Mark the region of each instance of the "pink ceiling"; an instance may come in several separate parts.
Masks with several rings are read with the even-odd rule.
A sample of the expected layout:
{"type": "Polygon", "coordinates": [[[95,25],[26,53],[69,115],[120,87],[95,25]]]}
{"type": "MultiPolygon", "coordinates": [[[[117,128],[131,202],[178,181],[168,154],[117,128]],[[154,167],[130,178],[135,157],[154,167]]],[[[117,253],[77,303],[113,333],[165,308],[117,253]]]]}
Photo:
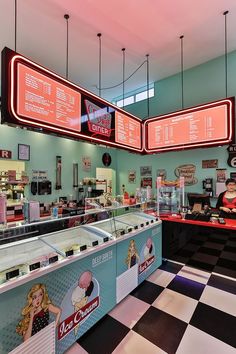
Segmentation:
{"type": "MultiPolygon", "coordinates": [[[[119,0],[46,0],[42,1],[28,0],[18,0],[17,50],[21,53],[46,66],[62,75],[65,73],[66,24],[63,16],[66,12],[70,15],[69,24],[69,75],[71,80],[97,93],[95,86],[98,82],[98,40],[96,34],[102,32],[102,86],[109,86],[122,81],[122,47],[126,47],[126,77],[135,70],[145,59],[145,54],[150,53],[150,80],[154,81],[176,73],[180,71],[180,46],[179,35],[184,34],[184,59],[185,68],[189,68],[223,54],[224,50],[224,20],[223,11],[229,10],[228,21],[228,37],[229,51],[236,49],[236,0],[119,0]]],[[[14,49],[14,0],[0,0],[0,48],[7,46],[14,49]]],[[[126,92],[146,84],[146,74],[144,66],[126,85],[126,92]]],[[[121,86],[116,89],[103,91],[103,97],[110,99],[123,93],[121,86]]]]}

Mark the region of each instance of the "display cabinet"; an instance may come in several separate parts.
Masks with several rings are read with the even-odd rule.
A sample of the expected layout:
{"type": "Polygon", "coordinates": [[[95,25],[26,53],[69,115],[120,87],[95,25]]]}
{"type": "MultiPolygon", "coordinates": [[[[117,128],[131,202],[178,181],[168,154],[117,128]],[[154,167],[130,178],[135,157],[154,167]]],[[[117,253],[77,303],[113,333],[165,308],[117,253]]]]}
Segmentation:
{"type": "Polygon", "coordinates": [[[43,352],[43,343],[47,342],[49,334],[55,349],[52,353],[63,354],[73,343],[106,314],[119,302],[161,265],[162,260],[161,221],[154,216],[148,215],[141,210],[142,204],[130,207],[124,206],[104,208],[81,215],[60,218],[55,220],[51,219],[31,224],[16,224],[1,230],[0,241],[0,312],[3,319],[0,323],[0,354],[24,353],[29,352],[33,354],[43,352]],[[87,223],[95,214],[97,221],[91,223],[87,223]],[[43,323],[39,327],[38,322],[43,323]]]}
{"type": "Polygon", "coordinates": [[[111,239],[110,235],[105,232],[96,232],[93,230],[89,230],[82,226],[68,230],[64,230],[39,236],[33,237],[29,239],[22,240],[0,245],[0,284],[4,283],[11,279],[25,275],[37,269],[45,267],[74,255],[78,255],[89,248],[97,246],[111,239]]]}
{"type": "MultiPolygon", "coordinates": [[[[114,216],[113,214],[108,220],[98,221],[89,225],[99,229],[108,232],[112,236],[116,238],[124,235],[128,233],[142,229],[158,220],[156,217],[146,214],[143,212],[131,207],[123,207],[125,214],[114,216]],[[128,208],[128,213],[127,211],[128,208]]],[[[111,213],[117,212],[117,209],[111,213]]]]}

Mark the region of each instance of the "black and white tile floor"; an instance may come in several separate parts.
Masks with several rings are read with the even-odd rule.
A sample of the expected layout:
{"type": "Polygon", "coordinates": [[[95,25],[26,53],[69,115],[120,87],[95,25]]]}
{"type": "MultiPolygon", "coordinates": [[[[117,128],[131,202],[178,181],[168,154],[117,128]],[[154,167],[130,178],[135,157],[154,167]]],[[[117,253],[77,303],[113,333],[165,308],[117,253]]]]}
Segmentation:
{"type": "Polygon", "coordinates": [[[231,277],[236,278],[236,236],[226,232],[224,234],[221,230],[221,233],[213,233],[207,234],[205,231],[204,234],[193,235],[186,245],[174,254],[170,259],[210,272],[214,272],[222,274],[231,277]]]}
{"type": "Polygon", "coordinates": [[[236,281],[228,278],[172,262],[166,262],[109,313],[94,326],[68,350],[66,354],[106,354],[110,353],[119,354],[152,354],[161,353],[194,354],[236,354],[236,281]]]}

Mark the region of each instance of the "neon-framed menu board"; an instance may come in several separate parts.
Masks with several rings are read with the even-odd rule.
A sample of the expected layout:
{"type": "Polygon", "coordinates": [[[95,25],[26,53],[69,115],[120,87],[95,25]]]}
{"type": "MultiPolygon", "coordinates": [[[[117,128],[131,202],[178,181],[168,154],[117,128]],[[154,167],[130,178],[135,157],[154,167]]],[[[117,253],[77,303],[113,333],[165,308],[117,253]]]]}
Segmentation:
{"type": "Polygon", "coordinates": [[[70,88],[36,71],[21,63],[17,63],[17,106],[16,113],[21,116],[57,126],[59,126],[79,132],[81,131],[81,94],[77,91],[70,88]]]}
{"type": "Polygon", "coordinates": [[[144,122],[145,130],[145,151],[148,153],[154,153],[167,151],[180,150],[189,148],[206,147],[227,144],[232,141],[234,134],[234,99],[232,98],[222,100],[187,109],[169,114],[148,119],[144,122]]]}
{"type": "Polygon", "coordinates": [[[9,123],[39,130],[47,133],[54,132],[59,136],[70,137],[80,140],[86,140],[91,142],[128,150],[134,152],[143,153],[142,130],[142,120],[119,108],[107,101],[86,90],[43,67],[5,47],[2,53],[2,109],[3,123],[9,123]],[[135,139],[128,133],[123,130],[120,132],[115,130],[118,129],[126,129],[126,120],[131,128],[135,130],[135,139]],[[119,121],[124,121],[123,128],[121,123],[117,124],[117,115],[119,121]],[[126,133],[125,139],[120,138],[126,133]]]}
{"type": "Polygon", "coordinates": [[[124,144],[131,147],[140,148],[141,146],[141,135],[142,131],[141,130],[142,126],[141,126],[140,122],[137,121],[125,114],[120,112],[115,112],[115,141],[118,143],[124,144]]]}

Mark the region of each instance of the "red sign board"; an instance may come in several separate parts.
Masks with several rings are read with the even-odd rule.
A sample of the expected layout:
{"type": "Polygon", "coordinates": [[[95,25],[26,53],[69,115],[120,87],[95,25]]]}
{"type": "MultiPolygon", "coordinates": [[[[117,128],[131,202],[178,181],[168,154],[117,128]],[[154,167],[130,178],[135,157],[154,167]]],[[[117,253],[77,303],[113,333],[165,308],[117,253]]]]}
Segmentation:
{"type": "Polygon", "coordinates": [[[7,150],[0,150],[0,158],[11,159],[12,157],[12,152],[7,150]]]}
{"type": "Polygon", "coordinates": [[[111,127],[112,117],[110,113],[104,108],[102,108],[96,105],[88,100],[85,100],[86,110],[87,108],[88,122],[88,127],[89,131],[94,133],[98,133],[105,136],[110,137],[111,133],[111,127]]]}
{"type": "Polygon", "coordinates": [[[97,297],[92,300],[83,307],[77,311],[75,312],[67,318],[63,320],[64,321],[60,323],[58,327],[58,340],[62,339],[68,334],[77,326],[89,316],[95,309],[99,307],[100,303],[100,299],[98,295],[97,297]]]}
{"type": "Polygon", "coordinates": [[[140,149],[141,147],[141,125],[138,121],[133,119],[127,115],[119,112],[115,112],[115,141],[122,144],[140,149]]]}
{"type": "Polygon", "coordinates": [[[47,69],[33,62],[29,59],[4,47],[2,54],[2,110],[3,122],[11,123],[25,126],[47,132],[53,132],[61,136],[67,136],[109,146],[120,148],[141,153],[143,152],[142,135],[142,120],[123,110],[109,102],[82,88],[47,69]],[[120,126],[123,132],[115,132],[120,126]],[[119,124],[116,123],[118,113],[118,118],[119,124]]]}
{"type": "Polygon", "coordinates": [[[234,99],[223,99],[223,100],[173,113],[145,120],[145,136],[146,140],[145,145],[145,150],[149,153],[184,149],[188,148],[214,146],[215,145],[227,144],[232,141],[233,135],[233,117],[234,99]]]}
{"type": "Polygon", "coordinates": [[[46,124],[58,126],[79,132],[81,129],[81,97],[80,93],[32,69],[25,65],[18,62],[17,65],[17,108],[16,112],[18,115],[33,119],[46,124]]]}

